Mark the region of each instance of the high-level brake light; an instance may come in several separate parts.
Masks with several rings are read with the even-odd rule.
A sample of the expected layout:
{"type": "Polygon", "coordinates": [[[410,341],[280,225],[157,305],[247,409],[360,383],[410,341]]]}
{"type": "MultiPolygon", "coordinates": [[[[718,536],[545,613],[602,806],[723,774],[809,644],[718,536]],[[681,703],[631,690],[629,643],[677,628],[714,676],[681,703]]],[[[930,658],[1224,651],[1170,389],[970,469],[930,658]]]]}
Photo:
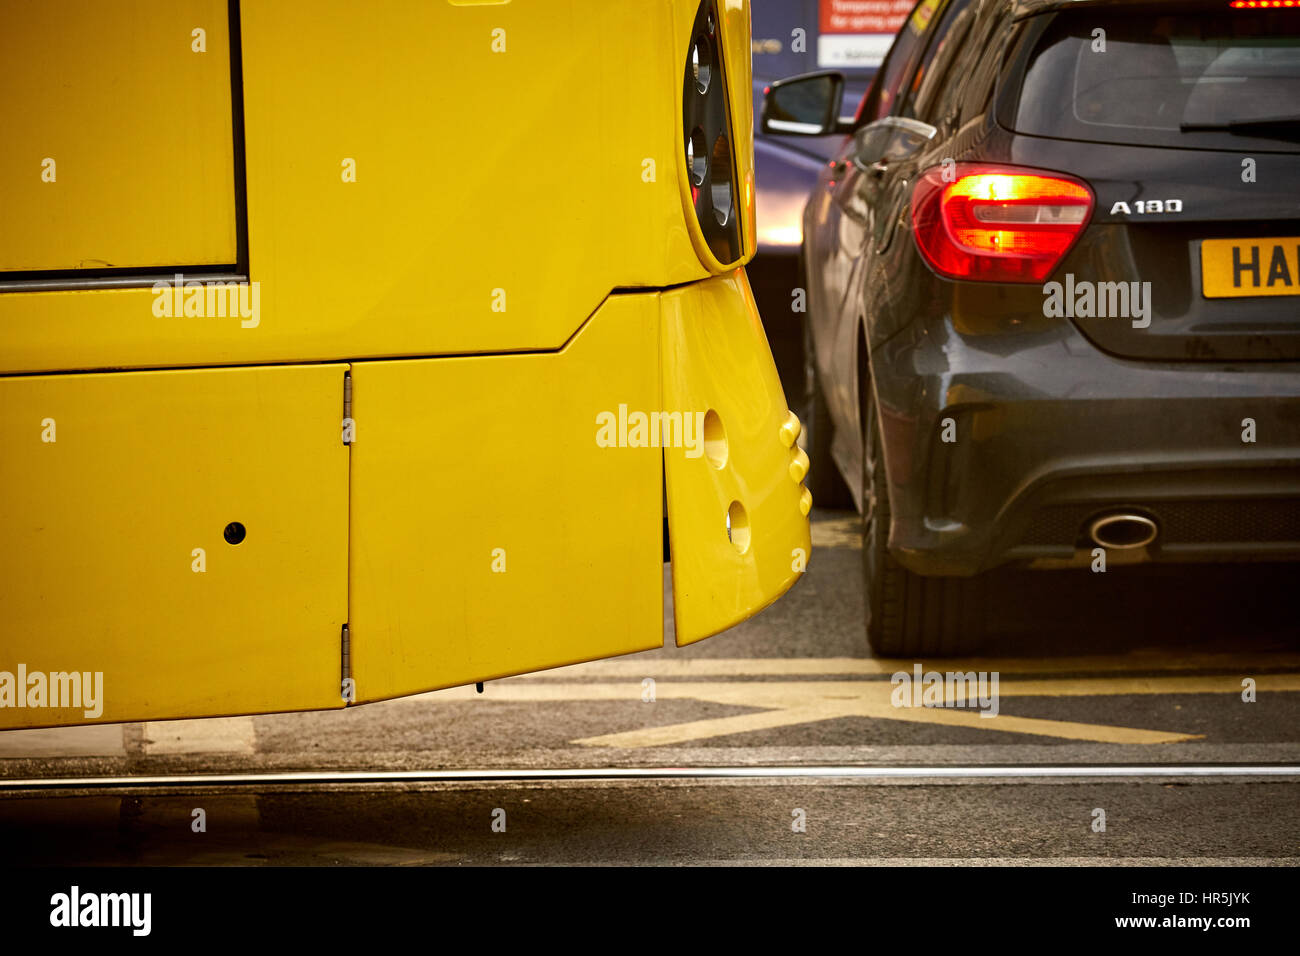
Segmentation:
{"type": "Polygon", "coordinates": [[[942,275],[959,279],[1008,282],[1041,282],[1050,274],[1088,224],[1094,201],[1090,188],[1081,181],[1057,173],[1021,168],[959,162],[954,166],[931,168],[920,177],[913,192],[912,218],[917,245],[929,265],[942,275]]]}

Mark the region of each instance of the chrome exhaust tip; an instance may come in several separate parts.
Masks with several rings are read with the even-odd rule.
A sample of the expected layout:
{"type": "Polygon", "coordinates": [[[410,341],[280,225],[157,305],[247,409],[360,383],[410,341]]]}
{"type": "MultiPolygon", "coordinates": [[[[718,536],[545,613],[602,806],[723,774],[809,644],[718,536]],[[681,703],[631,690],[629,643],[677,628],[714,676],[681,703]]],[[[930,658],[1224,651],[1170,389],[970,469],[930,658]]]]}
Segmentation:
{"type": "Polygon", "coordinates": [[[1129,550],[1143,548],[1150,544],[1157,538],[1159,531],[1157,524],[1153,519],[1139,514],[1123,512],[1117,512],[1100,516],[1092,521],[1088,529],[1089,538],[1096,544],[1108,549],[1121,550],[1129,550]]]}

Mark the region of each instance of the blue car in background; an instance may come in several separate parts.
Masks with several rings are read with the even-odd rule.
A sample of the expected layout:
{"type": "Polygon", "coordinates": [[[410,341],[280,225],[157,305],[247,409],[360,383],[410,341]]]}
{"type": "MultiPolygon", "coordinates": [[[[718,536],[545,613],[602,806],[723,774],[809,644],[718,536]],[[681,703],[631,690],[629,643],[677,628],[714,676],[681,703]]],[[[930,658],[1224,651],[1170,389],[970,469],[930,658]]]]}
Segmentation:
{"type": "MultiPolygon", "coordinates": [[[[760,132],[764,91],[771,81],[820,70],[837,70],[846,78],[845,104],[859,104],[901,24],[912,11],[915,0],[751,0],[758,254],[748,271],[790,408],[794,408],[807,429],[816,427],[815,396],[806,394],[803,315],[795,310],[794,289],[805,287],[799,268],[803,211],[821,169],[835,157],[844,136],[781,138],[760,132]]],[[[840,482],[821,481],[810,473],[808,482],[818,505],[851,507],[840,482]]]]}

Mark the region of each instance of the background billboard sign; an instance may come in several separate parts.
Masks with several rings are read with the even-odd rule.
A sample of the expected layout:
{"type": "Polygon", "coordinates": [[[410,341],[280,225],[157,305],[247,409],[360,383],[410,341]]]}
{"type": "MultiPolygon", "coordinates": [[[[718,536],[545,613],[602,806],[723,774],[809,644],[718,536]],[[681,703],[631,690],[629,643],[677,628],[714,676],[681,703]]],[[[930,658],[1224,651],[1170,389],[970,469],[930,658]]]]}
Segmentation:
{"type": "Polygon", "coordinates": [[[819,68],[872,68],[880,65],[896,34],[913,8],[915,0],[819,0],[820,8],[817,54],[819,68]]]}

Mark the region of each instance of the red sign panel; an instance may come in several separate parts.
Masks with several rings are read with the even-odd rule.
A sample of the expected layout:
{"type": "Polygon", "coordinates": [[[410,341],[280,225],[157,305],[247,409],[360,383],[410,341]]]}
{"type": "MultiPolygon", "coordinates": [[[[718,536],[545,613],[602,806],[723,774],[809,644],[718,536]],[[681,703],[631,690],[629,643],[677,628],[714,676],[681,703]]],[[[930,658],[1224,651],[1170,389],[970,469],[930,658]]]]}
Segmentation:
{"type": "Polygon", "coordinates": [[[914,0],[820,0],[820,22],[819,27],[821,35],[834,34],[895,34],[901,27],[914,5],[914,0]]]}

